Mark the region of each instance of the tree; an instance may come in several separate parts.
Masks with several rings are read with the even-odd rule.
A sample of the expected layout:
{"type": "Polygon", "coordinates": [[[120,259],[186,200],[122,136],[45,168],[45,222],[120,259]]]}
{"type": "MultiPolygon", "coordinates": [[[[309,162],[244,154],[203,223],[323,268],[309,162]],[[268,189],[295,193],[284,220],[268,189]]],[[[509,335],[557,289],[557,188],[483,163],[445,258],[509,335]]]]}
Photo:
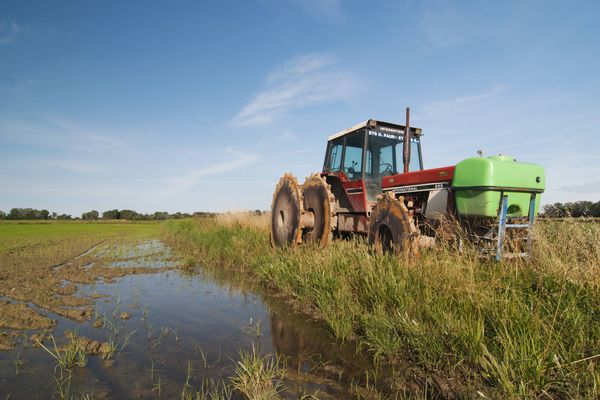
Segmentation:
{"type": "Polygon", "coordinates": [[[600,201],[598,201],[591,206],[591,215],[594,217],[600,217],[600,201]]]}
{"type": "Polygon", "coordinates": [[[5,219],[6,219],[7,214],[3,211],[0,211],[0,220],[5,219]]]}
{"type": "Polygon", "coordinates": [[[97,220],[99,217],[99,212],[95,210],[91,210],[93,211],[86,212],[82,214],[81,218],[84,220],[97,220]]]}
{"type": "Polygon", "coordinates": [[[120,219],[120,215],[119,210],[116,209],[112,210],[108,210],[102,213],[102,219],[109,220],[113,220],[120,219]]]}
{"type": "Polygon", "coordinates": [[[33,210],[31,209],[17,208],[12,208],[9,213],[7,219],[14,220],[34,219],[33,218],[33,210]],[[31,218],[26,218],[29,216],[31,218]]]}
{"type": "Polygon", "coordinates": [[[561,204],[559,203],[555,203],[553,204],[547,204],[543,206],[543,212],[546,217],[553,218],[559,218],[564,217],[564,211],[561,204]]]}
{"type": "Polygon", "coordinates": [[[582,217],[600,217],[600,201],[594,203],[590,201],[575,201],[577,202],[557,203],[544,205],[543,210],[544,215],[549,218],[582,217]]]}
{"type": "Polygon", "coordinates": [[[140,219],[140,214],[133,210],[124,209],[119,212],[120,216],[119,219],[130,220],[135,220],[140,219]]]}
{"type": "Polygon", "coordinates": [[[169,213],[164,211],[163,212],[157,211],[152,214],[152,219],[155,220],[165,220],[169,218],[169,213]]]}
{"type": "Polygon", "coordinates": [[[49,211],[44,209],[40,210],[29,208],[12,208],[6,217],[6,219],[15,220],[35,220],[48,219],[50,215],[49,211]]]}
{"type": "Polygon", "coordinates": [[[578,201],[574,203],[573,202],[572,216],[575,217],[588,217],[592,216],[592,212],[591,210],[594,203],[590,201],[578,201]]]}

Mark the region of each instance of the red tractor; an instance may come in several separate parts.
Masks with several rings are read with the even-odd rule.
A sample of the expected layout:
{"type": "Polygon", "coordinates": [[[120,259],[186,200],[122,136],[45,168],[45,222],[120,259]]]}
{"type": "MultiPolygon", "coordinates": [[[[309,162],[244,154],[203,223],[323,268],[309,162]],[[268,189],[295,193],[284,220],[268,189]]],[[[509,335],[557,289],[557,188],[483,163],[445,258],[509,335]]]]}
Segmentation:
{"type": "Polygon", "coordinates": [[[315,242],[325,247],[334,235],[363,234],[378,251],[389,251],[399,254],[417,253],[419,244],[433,239],[442,220],[452,217],[467,229],[470,238],[480,246],[482,254],[493,254],[498,259],[502,256],[508,229],[524,231],[523,244],[512,256],[527,256],[531,248],[531,231],[545,184],[544,171],[540,166],[519,162],[508,156],[476,157],[466,159],[453,166],[424,170],[421,146],[422,129],[409,127],[409,109],[407,109],[405,126],[371,119],[339,132],[329,137],[322,173],[311,174],[301,186],[292,174],[285,174],[280,180],[273,195],[271,225],[271,241],[274,247],[295,246],[304,242],[315,242]]]}

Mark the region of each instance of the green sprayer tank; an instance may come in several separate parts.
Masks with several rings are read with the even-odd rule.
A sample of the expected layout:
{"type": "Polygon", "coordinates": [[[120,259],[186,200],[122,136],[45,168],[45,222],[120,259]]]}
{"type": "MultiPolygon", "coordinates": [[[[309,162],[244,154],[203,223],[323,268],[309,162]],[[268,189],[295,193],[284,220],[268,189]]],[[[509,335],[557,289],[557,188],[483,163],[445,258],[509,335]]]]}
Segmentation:
{"type": "MultiPolygon", "coordinates": [[[[508,204],[507,217],[528,217],[531,193],[542,193],[545,188],[545,176],[543,168],[539,165],[517,161],[512,157],[504,155],[496,156],[467,158],[456,165],[452,186],[455,194],[456,206],[459,216],[480,218],[485,217],[494,218],[498,216],[501,194],[508,195],[508,204]]],[[[539,208],[540,195],[535,198],[535,216],[539,208]]]]}

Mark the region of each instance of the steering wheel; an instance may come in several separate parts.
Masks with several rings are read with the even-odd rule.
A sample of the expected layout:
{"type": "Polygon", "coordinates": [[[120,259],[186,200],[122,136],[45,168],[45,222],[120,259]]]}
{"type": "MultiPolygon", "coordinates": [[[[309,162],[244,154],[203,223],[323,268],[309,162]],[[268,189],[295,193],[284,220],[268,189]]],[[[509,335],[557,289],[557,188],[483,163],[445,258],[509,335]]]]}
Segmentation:
{"type": "Polygon", "coordinates": [[[380,169],[381,167],[381,166],[385,166],[385,168],[381,173],[382,175],[387,176],[392,175],[394,174],[393,170],[393,166],[389,163],[380,163],[380,169]]]}

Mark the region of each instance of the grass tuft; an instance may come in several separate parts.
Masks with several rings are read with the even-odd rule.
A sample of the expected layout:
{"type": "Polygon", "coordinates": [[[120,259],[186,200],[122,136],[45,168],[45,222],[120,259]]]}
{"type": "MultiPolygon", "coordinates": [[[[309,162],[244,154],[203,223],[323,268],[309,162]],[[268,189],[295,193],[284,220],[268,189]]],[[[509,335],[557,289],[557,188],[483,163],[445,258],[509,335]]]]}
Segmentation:
{"type": "Polygon", "coordinates": [[[273,400],[279,398],[279,393],[282,388],[282,381],[285,371],[279,361],[275,356],[267,355],[262,355],[257,347],[253,344],[250,351],[239,351],[239,360],[234,370],[234,376],[230,378],[231,383],[235,391],[239,392],[249,400],[273,400]]]}

